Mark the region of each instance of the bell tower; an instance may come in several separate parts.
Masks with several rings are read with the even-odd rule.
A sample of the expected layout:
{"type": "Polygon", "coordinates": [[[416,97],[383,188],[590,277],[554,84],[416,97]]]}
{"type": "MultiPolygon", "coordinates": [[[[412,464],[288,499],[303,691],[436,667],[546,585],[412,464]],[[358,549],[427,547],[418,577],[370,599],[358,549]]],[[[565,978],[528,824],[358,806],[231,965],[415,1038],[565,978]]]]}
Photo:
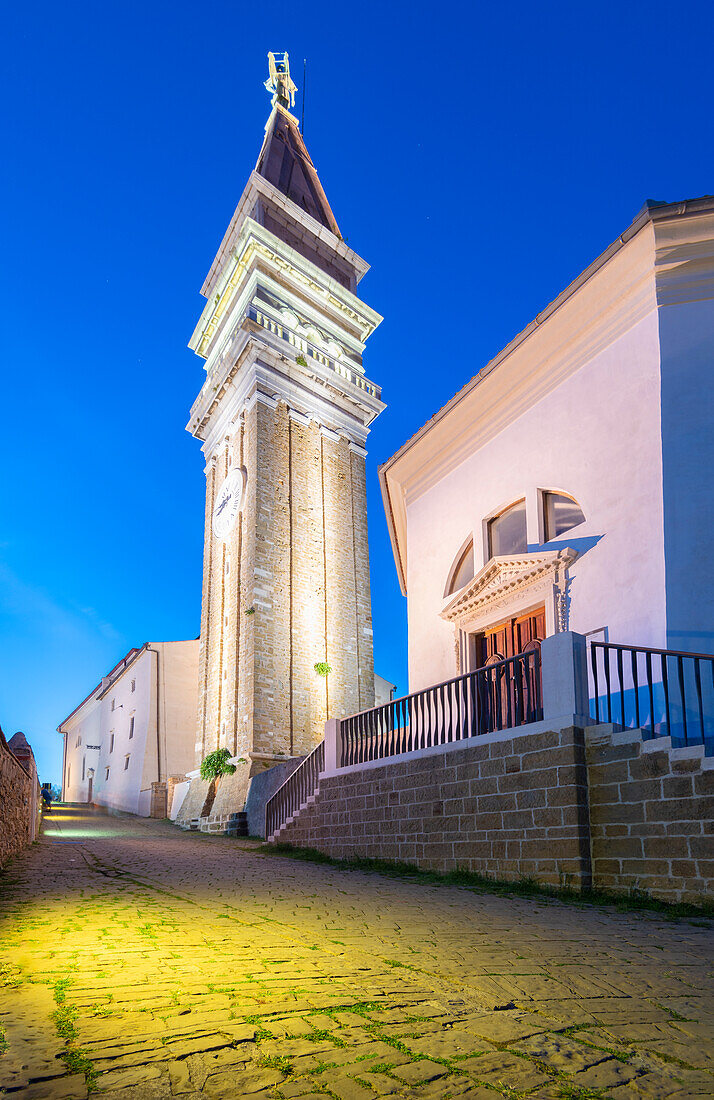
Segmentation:
{"type": "MultiPolygon", "coordinates": [[[[233,776],[222,778],[210,816],[215,819],[242,808],[250,776],[284,758],[306,753],[323,738],[325,720],[373,706],[374,684],[364,448],[371,423],[383,409],[379,387],[366,377],[362,360],[366,340],[382,319],[357,296],[357,286],[369,267],[344,241],[293,114],[294,90],[286,54],[268,54],[272,106],[261,151],[202,288],[207,302],[189,345],[205,362],[205,379],[186,428],[201,442],[205,458],[206,494],[196,767],[208,753],[223,747],[244,760],[233,776]]],[[[185,804],[188,816],[201,816],[201,782],[195,780],[185,804]]]]}

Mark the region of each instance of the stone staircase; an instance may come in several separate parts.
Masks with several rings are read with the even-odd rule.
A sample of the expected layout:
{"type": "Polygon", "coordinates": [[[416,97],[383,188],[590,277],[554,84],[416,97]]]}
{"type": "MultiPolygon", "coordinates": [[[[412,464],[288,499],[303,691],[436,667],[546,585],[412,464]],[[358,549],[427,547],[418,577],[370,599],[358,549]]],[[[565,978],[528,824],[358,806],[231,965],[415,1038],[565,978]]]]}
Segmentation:
{"type": "Polygon", "coordinates": [[[248,821],[246,812],[236,812],[227,815],[215,816],[210,816],[195,818],[185,823],[181,822],[180,827],[185,830],[222,834],[235,837],[248,837],[248,821]]]}
{"type": "Polygon", "coordinates": [[[293,813],[289,815],[276,831],[266,838],[267,842],[271,843],[275,843],[279,842],[281,835],[286,831],[287,827],[295,821],[309,806],[314,804],[317,798],[319,791],[319,779],[318,783],[313,794],[307,796],[307,798],[296,807],[293,813]]]}
{"type": "Polygon", "coordinates": [[[319,790],[319,775],[324,768],[325,752],[325,741],[317,745],[266,803],[266,839],[270,844],[278,841],[282,832],[310,805],[314,804],[319,790]]]}
{"type": "Polygon", "coordinates": [[[653,737],[648,729],[638,728],[625,728],[613,723],[601,723],[585,727],[586,740],[591,744],[606,743],[623,745],[641,742],[643,754],[666,751],[671,762],[689,760],[700,763],[703,771],[714,770],[714,755],[709,754],[705,742],[683,746],[673,745],[671,737],[653,737]]]}

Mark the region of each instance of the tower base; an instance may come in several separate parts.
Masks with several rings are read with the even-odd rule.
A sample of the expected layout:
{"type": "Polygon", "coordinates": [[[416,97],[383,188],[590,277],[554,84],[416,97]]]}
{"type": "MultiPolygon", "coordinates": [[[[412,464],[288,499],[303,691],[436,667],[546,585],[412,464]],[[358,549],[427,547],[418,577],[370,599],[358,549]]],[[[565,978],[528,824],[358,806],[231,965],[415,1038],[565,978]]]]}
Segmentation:
{"type": "Polygon", "coordinates": [[[230,775],[225,775],[216,780],[204,780],[198,775],[193,777],[175,821],[181,828],[234,836],[247,835],[261,836],[263,832],[265,802],[288,777],[305,756],[287,757],[282,761],[268,762],[260,759],[236,764],[236,771],[230,775]],[[253,783],[255,777],[260,777],[259,783],[253,783]]]}

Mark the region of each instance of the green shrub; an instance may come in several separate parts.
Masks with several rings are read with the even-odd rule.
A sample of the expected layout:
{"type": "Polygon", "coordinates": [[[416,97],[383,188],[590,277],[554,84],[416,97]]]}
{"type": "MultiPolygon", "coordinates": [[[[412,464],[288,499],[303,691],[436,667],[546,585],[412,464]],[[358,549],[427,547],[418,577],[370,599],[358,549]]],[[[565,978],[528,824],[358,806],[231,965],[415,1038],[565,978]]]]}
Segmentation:
{"type": "Polygon", "coordinates": [[[321,661],[314,664],[314,669],[319,676],[325,677],[332,672],[331,666],[326,662],[321,661]]]}
{"type": "Polygon", "coordinates": [[[200,775],[203,780],[212,780],[220,777],[226,774],[233,774],[236,770],[236,765],[229,763],[231,755],[230,751],[226,748],[222,748],[211,753],[203,760],[200,766],[200,775]]]}

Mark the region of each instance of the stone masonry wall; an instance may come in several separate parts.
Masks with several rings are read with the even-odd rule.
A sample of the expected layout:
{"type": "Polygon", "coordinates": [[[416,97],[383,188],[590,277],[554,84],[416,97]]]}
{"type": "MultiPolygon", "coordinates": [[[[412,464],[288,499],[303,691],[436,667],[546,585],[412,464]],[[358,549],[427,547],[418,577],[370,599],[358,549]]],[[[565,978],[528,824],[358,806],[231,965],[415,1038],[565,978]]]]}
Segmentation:
{"type": "Polygon", "coordinates": [[[443,872],[463,868],[506,880],[526,875],[548,884],[603,888],[620,894],[640,890],[662,900],[698,903],[714,898],[714,761],[698,749],[671,749],[668,740],[642,742],[641,731],[614,732],[609,726],[533,734],[466,748],[454,748],[321,779],[317,800],[281,831],[277,840],[299,846],[313,847],[337,857],[361,856],[402,861],[443,872]]]}
{"type": "Polygon", "coordinates": [[[1,729],[0,732],[0,868],[11,857],[30,843],[33,830],[32,816],[33,812],[33,779],[25,770],[10,750],[1,729]]]}
{"type": "Polygon", "coordinates": [[[199,667],[199,695],[196,767],[207,754],[224,745],[235,755],[264,760],[305,753],[321,740],[326,718],[355,712],[373,704],[373,663],[364,456],[353,451],[346,439],[323,431],[316,422],[297,415],[281,400],[275,408],[259,400],[244,412],[207,465],[203,591],[199,667]],[[248,475],[245,507],[226,543],[214,539],[212,532],[212,511],[217,492],[230,469],[244,465],[248,475]],[[328,681],[314,673],[315,662],[325,660],[333,667],[328,681]]]}
{"type": "MultiPolygon", "coordinates": [[[[354,713],[374,704],[374,683],[364,455],[334,433],[289,408],[285,402],[259,400],[243,410],[207,464],[204,558],[199,674],[199,697],[195,765],[220,746],[245,760],[238,775],[220,786],[211,816],[223,817],[242,809],[249,779],[277,760],[307,753],[322,739],[326,718],[354,713]],[[244,508],[225,543],[212,537],[212,513],[216,497],[229,470],[243,465],[248,473],[244,508]],[[313,670],[317,661],[327,661],[333,669],[327,680],[313,670]]],[[[183,823],[199,817],[205,800],[201,784],[194,780],[178,816],[183,823]]]]}
{"type": "Polygon", "coordinates": [[[359,675],[359,711],[374,707],[374,681],[373,640],[367,512],[366,475],[365,457],[351,451],[350,462],[352,509],[351,522],[354,540],[354,569],[357,618],[357,660],[359,675]]]}
{"type": "Polygon", "coordinates": [[[337,857],[363,856],[405,862],[442,872],[463,868],[506,880],[530,875],[542,882],[579,888],[590,885],[590,856],[587,838],[587,787],[583,730],[570,728],[444,751],[321,779],[317,800],[282,831],[278,840],[298,846],[313,847],[337,857]]]}
{"type": "Polygon", "coordinates": [[[624,733],[594,732],[586,744],[590,791],[590,814],[593,874],[596,885],[619,892],[638,888],[664,900],[696,902],[714,893],[714,761],[704,757],[701,748],[670,750],[668,738],[642,742],[639,731],[624,733]]]}

